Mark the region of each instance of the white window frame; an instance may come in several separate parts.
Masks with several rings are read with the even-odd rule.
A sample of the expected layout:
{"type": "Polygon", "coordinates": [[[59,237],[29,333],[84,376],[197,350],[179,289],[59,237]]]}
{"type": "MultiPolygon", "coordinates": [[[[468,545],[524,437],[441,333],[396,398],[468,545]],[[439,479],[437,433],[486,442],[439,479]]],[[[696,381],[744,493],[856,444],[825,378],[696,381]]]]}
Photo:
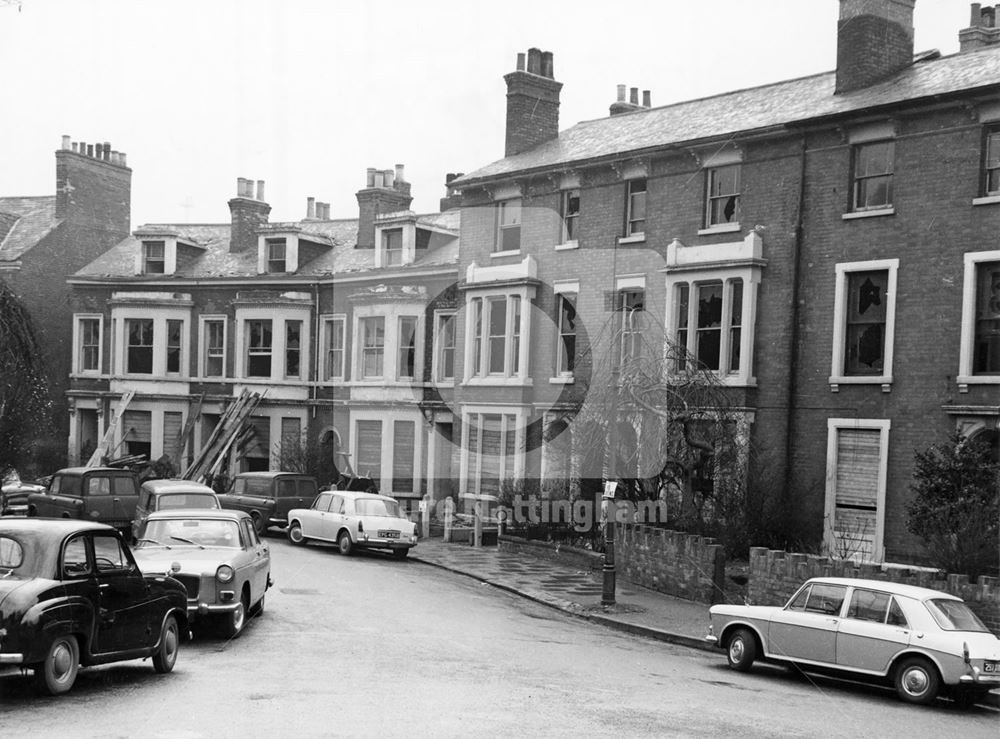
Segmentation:
{"type": "Polygon", "coordinates": [[[286,274],[289,270],[289,256],[288,239],[285,237],[266,237],[264,241],[266,274],[286,274]],[[280,246],[282,255],[280,260],[274,258],[274,248],[280,246]],[[275,269],[274,265],[279,262],[283,268],[280,270],[275,269]]]}
{"type": "Polygon", "coordinates": [[[90,376],[97,376],[103,373],[103,357],[104,323],[102,314],[75,314],[74,319],[74,335],[72,365],[77,375],[90,376]],[[84,321],[97,321],[97,368],[87,369],[82,368],[83,356],[83,325],[84,321]]]}
{"type": "Polygon", "coordinates": [[[884,392],[890,392],[893,379],[892,369],[894,342],[897,284],[897,275],[899,267],[899,258],[858,262],[838,263],[835,268],[835,290],[833,312],[834,319],[831,358],[831,371],[828,380],[832,392],[838,392],[840,384],[880,384],[884,392]],[[883,371],[881,375],[845,375],[844,368],[846,343],[847,299],[848,273],[869,271],[887,271],[888,275],[886,298],[887,302],[884,341],[883,371]]]}
{"type": "Polygon", "coordinates": [[[387,316],[381,314],[373,315],[357,316],[357,323],[358,329],[356,333],[358,338],[357,365],[357,379],[364,381],[372,381],[381,380],[386,377],[386,355],[392,357],[388,335],[389,329],[388,324],[390,323],[387,316]],[[378,349],[377,345],[367,346],[366,341],[367,326],[369,321],[378,321],[382,321],[381,373],[370,375],[365,373],[365,353],[367,348],[378,349]]]}
{"type": "Polygon", "coordinates": [[[575,377],[575,369],[564,372],[560,370],[563,362],[564,343],[562,339],[563,335],[562,318],[562,300],[569,300],[572,304],[576,313],[576,327],[573,334],[577,340],[574,344],[574,368],[579,356],[579,332],[580,318],[578,306],[579,294],[579,281],[568,281],[563,283],[556,282],[553,286],[556,302],[555,308],[556,312],[554,322],[556,343],[554,357],[553,375],[549,382],[553,384],[573,384],[575,377]]]}
{"type": "Polygon", "coordinates": [[[165,240],[144,240],[142,243],[142,266],[141,273],[145,275],[160,275],[167,274],[167,246],[165,240]],[[151,259],[150,254],[150,250],[155,247],[158,247],[160,251],[158,258],[151,259]],[[149,268],[150,263],[158,263],[162,268],[153,272],[149,268]]]}
{"type": "Polygon", "coordinates": [[[851,158],[850,206],[849,213],[861,215],[865,214],[870,215],[890,214],[894,212],[894,204],[896,196],[895,187],[896,174],[895,170],[896,154],[895,149],[896,145],[895,139],[890,137],[871,140],[864,140],[852,141],[850,150],[851,158]],[[891,151],[889,171],[871,175],[859,175],[858,168],[860,154],[863,149],[882,145],[890,145],[891,151]],[[888,197],[889,202],[870,205],[859,205],[859,186],[863,180],[870,180],[880,177],[888,177],[890,193],[888,197]]]}
{"type": "Polygon", "coordinates": [[[524,214],[522,197],[518,196],[499,200],[496,204],[496,225],[495,229],[496,235],[493,250],[493,255],[512,255],[520,253],[522,241],[523,215],[524,214]],[[518,233],[518,245],[516,249],[510,249],[504,248],[504,231],[516,228],[518,233]],[[505,224],[504,220],[507,209],[516,203],[518,215],[516,223],[505,224]]]}
{"type": "Polygon", "coordinates": [[[404,265],[404,257],[406,252],[404,244],[405,236],[404,227],[401,225],[397,227],[387,227],[380,229],[380,247],[382,256],[381,267],[396,267],[404,265]],[[393,235],[398,235],[398,248],[390,249],[389,242],[393,235]],[[394,263],[390,255],[396,255],[396,260],[394,263]]]}
{"type": "Polygon", "coordinates": [[[705,185],[706,189],[705,200],[704,228],[701,230],[715,233],[739,230],[742,198],[742,162],[722,163],[708,167],[705,171],[705,185]],[[736,172],[735,185],[735,192],[716,195],[712,194],[713,181],[718,173],[732,168],[736,172]],[[713,205],[715,200],[727,199],[731,197],[735,198],[734,220],[713,221],[713,205]]]}
{"type": "Polygon", "coordinates": [[[528,409],[520,406],[502,406],[470,405],[462,408],[462,442],[460,462],[460,494],[480,494],[481,489],[482,455],[482,416],[487,415],[499,415],[501,420],[501,456],[499,462],[500,479],[502,483],[506,457],[506,435],[513,430],[514,436],[514,449],[511,474],[514,479],[523,478],[525,466],[525,430],[527,426],[528,409]],[[480,430],[476,449],[471,449],[470,426],[473,422],[480,430]],[[466,489],[471,478],[473,489],[466,489]],[[510,416],[514,417],[512,430],[510,416]]]}
{"type": "Polygon", "coordinates": [[[577,187],[560,191],[560,233],[559,246],[565,249],[577,246],[579,241],[579,228],[581,209],[581,189],[577,187]],[[577,211],[570,216],[569,209],[569,204],[574,195],[577,202],[577,211]],[[572,229],[568,225],[568,221],[572,218],[572,229]],[[571,229],[574,237],[570,238],[571,229]]]}
{"type": "Polygon", "coordinates": [[[302,380],[305,369],[304,361],[306,356],[306,348],[304,344],[306,335],[305,321],[301,319],[285,319],[284,324],[285,333],[283,342],[282,365],[283,378],[287,380],[302,380]],[[299,323],[299,346],[294,348],[289,345],[290,335],[290,325],[294,323],[299,323]],[[288,361],[288,356],[290,351],[298,351],[298,374],[292,374],[289,372],[288,361]]]}
{"type": "Polygon", "coordinates": [[[242,351],[244,362],[244,370],[243,374],[245,378],[258,380],[274,377],[276,366],[278,366],[276,345],[281,346],[277,338],[278,333],[277,328],[280,322],[275,319],[267,317],[245,318],[243,322],[244,336],[242,351]],[[269,358],[269,374],[249,376],[249,366],[251,362],[251,356],[265,356],[264,344],[254,350],[250,343],[252,334],[249,328],[249,324],[258,322],[269,325],[270,333],[270,343],[266,353],[269,358]]]}
{"type": "Polygon", "coordinates": [[[185,343],[185,322],[177,318],[168,318],[165,322],[164,340],[165,346],[164,352],[165,352],[164,366],[166,374],[175,378],[181,375],[187,374],[185,371],[185,362],[187,355],[185,343]],[[171,322],[178,322],[181,324],[180,329],[180,334],[178,338],[179,343],[176,347],[179,353],[178,360],[178,369],[174,371],[169,370],[169,354],[172,347],[169,343],[170,339],[170,332],[169,330],[171,322]]]}
{"type": "Polygon", "coordinates": [[[830,552],[835,551],[834,530],[836,499],[837,444],[839,431],[861,429],[878,430],[880,434],[880,453],[876,497],[876,527],[873,545],[874,562],[884,561],[884,540],[886,492],[889,449],[889,436],[891,421],[886,419],[830,418],[827,421],[828,436],[827,441],[824,534],[824,544],[830,552]]]}
{"type": "Polygon", "coordinates": [[[321,340],[322,344],[321,354],[323,363],[321,375],[324,381],[345,379],[347,352],[346,314],[336,314],[323,316],[321,320],[322,328],[321,340]],[[341,327],[342,344],[340,348],[340,359],[339,368],[330,366],[330,355],[334,348],[330,343],[332,336],[332,327],[339,323],[341,327]]]}
{"type": "Polygon", "coordinates": [[[646,230],[645,226],[648,219],[648,178],[644,176],[626,180],[626,212],[625,225],[623,239],[640,241],[645,239],[646,230]],[[643,209],[644,213],[643,218],[638,219],[633,218],[633,198],[638,192],[633,193],[633,188],[640,180],[643,184],[643,209]],[[634,230],[633,224],[641,221],[644,227],[640,230],[634,230]]]}
{"type": "Polygon", "coordinates": [[[973,374],[973,350],[975,338],[975,321],[976,275],[978,267],[981,263],[1000,261],[1000,250],[965,253],[963,259],[964,263],[959,364],[957,382],[960,392],[967,393],[970,385],[1000,385],[1000,374],[973,374]]]}
{"type": "Polygon", "coordinates": [[[435,310],[434,315],[434,340],[432,364],[432,376],[436,384],[453,384],[456,378],[459,348],[458,335],[457,310],[435,310]],[[453,343],[451,348],[452,356],[452,373],[449,377],[444,375],[444,362],[443,355],[444,349],[442,333],[441,329],[444,321],[450,319],[452,324],[452,335],[453,343]]]}
{"type": "Polygon", "coordinates": [[[725,384],[737,386],[754,386],[756,381],[753,375],[753,352],[756,297],[761,271],[748,267],[743,269],[704,271],[669,275],[667,281],[668,297],[668,312],[667,317],[671,340],[680,346],[680,296],[682,287],[687,286],[688,291],[687,322],[685,327],[687,338],[683,347],[690,357],[697,359],[697,322],[698,308],[696,298],[698,287],[710,284],[722,283],[722,322],[719,328],[720,333],[719,368],[711,371],[725,384]],[[738,281],[742,283],[742,293],[740,307],[740,318],[739,367],[733,371],[729,368],[732,344],[734,284],[738,281]]]}
{"type": "Polygon", "coordinates": [[[418,353],[418,342],[420,330],[420,316],[411,314],[401,314],[396,317],[396,337],[394,357],[395,361],[394,373],[396,381],[406,381],[411,382],[419,378],[421,374],[421,368],[417,361],[418,353]],[[413,374],[407,375],[402,373],[403,352],[410,347],[410,343],[404,344],[404,323],[412,321],[413,329],[411,338],[413,353],[413,374]]]}
{"type": "Polygon", "coordinates": [[[464,369],[464,383],[469,384],[492,385],[531,385],[528,369],[530,363],[532,299],[535,293],[535,286],[521,285],[509,287],[505,290],[469,290],[466,294],[466,321],[464,369]],[[490,352],[489,329],[491,310],[500,299],[505,300],[504,372],[500,373],[489,373],[490,352]],[[476,339],[475,303],[481,300],[482,312],[482,332],[478,360],[475,353],[476,339]],[[515,299],[519,300],[519,326],[515,336],[514,328],[515,299]],[[516,343],[517,351],[513,351],[516,343]]]}
{"type": "Polygon", "coordinates": [[[228,321],[226,315],[204,315],[199,317],[199,353],[198,376],[204,379],[224,379],[226,375],[227,347],[228,337],[228,321]],[[207,375],[207,362],[209,346],[208,327],[209,323],[221,323],[223,338],[221,362],[222,362],[222,373],[218,375],[207,375]]]}
{"type": "Polygon", "coordinates": [[[424,434],[420,431],[425,420],[419,412],[402,409],[379,410],[373,409],[351,411],[348,423],[351,430],[350,443],[350,453],[358,474],[363,474],[367,471],[358,467],[359,453],[359,445],[358,422],[366,422],[377,421],[381,423],[379,476],[381,483],[385,488],[384,493],[391,495],[394,491],[388,489],[394,480],[393,472],[395,452],[395,421],[411,421],[414,425],[413,474],[414,492],[404,492],[400,497],[414,498],[419,496],[422,483],[421,460],[426,459],[424,434]]]}
{"type": "Polygon", "coordinates": [[[1000,184],[993,190],[989,189],[989,174],[993,171],[1000,173],[1000,124],[994,123],[987,126],[984,133],[983,167],[981,193],[984,198],[993,198],[1000,197],[1000,184]],[[998,162],[997,166],[991,167],[989,158],[991,153],[996,156],[998,162]],[[996,151],[993,151],[991,144],[995,145],[996,151]]]}

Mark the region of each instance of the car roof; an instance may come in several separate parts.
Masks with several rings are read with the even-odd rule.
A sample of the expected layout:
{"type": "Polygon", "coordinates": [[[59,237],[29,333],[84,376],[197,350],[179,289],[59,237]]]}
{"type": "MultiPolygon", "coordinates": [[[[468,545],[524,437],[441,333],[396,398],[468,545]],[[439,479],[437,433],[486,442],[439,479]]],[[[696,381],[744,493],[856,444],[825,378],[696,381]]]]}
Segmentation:
{"type": "Polygon", "coordinates": [[[110,525],[79,519],[5,516],[0,518],[0,533],[10,532],[45,535],[59,536],[82,531],[103,531],[114,530],[110,525]]]}
{"type": "Polygon", "coordinates": [[[143,482],[141,487],[150,492],[166,492],[164,491],[177,492],[216,493],[213,489],[206,485],[195,481],[176,479],[156,479],[143,482]]]}
{"type": "Polygon", "coordinates": [[[379,499],[397,502],[395,498],[379,494],[362,491],[347,491],[333,490],[331,491],[320,491],[323,492],[328,492],[352,499],[379,499]]]}
{"type": "Polygon", "coordinates": [[[879,580],[852,578],[829,577],[811,578],[808,582],[816,582],[843,585],[859,588],[866,588],[920,600],[926,600],[932,598],[962,600],[958,596],[942,591],[901,583],[879,580]]]}
{"type": "Polygon", "coordinates": [[[81,466],[79,467],[70,467],[61,469],[53,474],[62,475],[81,475],[85,473],[102,472],[109,472],[120,473],[130,475],[135,475],[131,470],[112,467],[89,467],[81,466]]]}
{"type": "Polygon", "coordinates": [[[256,472],[246,472],[238,473],[234,479],[272,479],[280,476],[313,477],[304,473],[281,471],[258,471],[256,472]]]}
{"type": "Polygon", "coordinates": [[[177,508],[151,513],[146,522],[158,520],[176,518],[193,519],[229,520],[236,521],[252,518],[249,514],[244,511],[229,509],[219,509],[177,508]]]}

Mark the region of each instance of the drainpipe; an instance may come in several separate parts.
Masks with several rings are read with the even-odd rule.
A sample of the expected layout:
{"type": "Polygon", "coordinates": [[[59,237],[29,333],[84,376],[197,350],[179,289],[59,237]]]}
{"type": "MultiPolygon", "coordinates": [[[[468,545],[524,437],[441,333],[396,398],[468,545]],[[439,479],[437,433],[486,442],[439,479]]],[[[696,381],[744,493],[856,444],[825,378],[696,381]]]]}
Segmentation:
{"type": "Polygon", "coordinates": [[[313,285],[314,311],[314,325],[312,341],[311,344],[316,348],[313,352],[313,380],[310,384],[310,396],[312,411],[312,418],[315,420],[317,416],[317,408],[318,384],[320,380],[321,355],[320,348],[322,345],[322,340],[319,335],[320,323],[319,286],[314,281],[313,285]]]}
{"type": "Polygon", "coordinates": [[[806,131],[801,136],[800,177],[792,260],[792,301],[789,364],[789,374],[786,424],[784,485],[786,496],[791,487],[792,469],[791,456],[793,439],[795,438],[795,399],[797,388],[799,325],[800,276],[801,272],[802,246],[804,238],[803,213],[805,198],[806,166],[806,131]]]}

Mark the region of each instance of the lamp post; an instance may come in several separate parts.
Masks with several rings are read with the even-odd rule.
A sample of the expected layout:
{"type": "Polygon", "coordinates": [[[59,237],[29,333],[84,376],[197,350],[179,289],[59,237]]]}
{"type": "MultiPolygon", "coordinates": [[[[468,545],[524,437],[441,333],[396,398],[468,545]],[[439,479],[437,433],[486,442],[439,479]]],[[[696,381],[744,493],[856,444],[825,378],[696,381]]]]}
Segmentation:
{"type": "Polygon", "coordinates": [[[613,503],[617,486],[617,480],[605,481],[604,492],[602,496],[602,516],[604,520],[604,560],[602,568],[603,583],[601,605],[614,605],[616,601],[616,577],[614,544],[615,540],[615,529],[616,509],[613,503]]]}

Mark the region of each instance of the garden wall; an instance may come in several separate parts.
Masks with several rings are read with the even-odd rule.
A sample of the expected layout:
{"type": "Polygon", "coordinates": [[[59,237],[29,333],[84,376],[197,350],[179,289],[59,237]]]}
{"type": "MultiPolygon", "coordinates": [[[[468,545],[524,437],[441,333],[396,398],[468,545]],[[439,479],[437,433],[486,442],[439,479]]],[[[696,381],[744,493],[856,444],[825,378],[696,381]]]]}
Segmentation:
{"type": "Polygon", "coordinates": [[[592,551],[559,544],[525,539],[520,537],[507,535],[499,535],[499,548],[503,551],[522,553],[539,558],[557,562],[578,568],[582,570],[600,571],[603,565],[603,554],[592,551]]]}
{"type": "Polygon", "coordinates": [[[860,564],[813,555],[772,550],[753,546],[750,550],[748,593],[749,601],[757,605],[783,605],[805,580],[813,577],[828,576],[862,578],[907,584],[947,592],[962,598],[993,632],[1000,635],[1000,578],[982,576],[972,584],[965,575],[952,575],[928,570],[884,569],[878,564],[860,564]]]}
{"type": "Polygon", "coordinates": [[[616,549],[616,568],[627,580],[654,590],[691,600],[710,604],[724,601],[726,560],[723,546],[715,543],[714,539],[633,523],[624,523],[617,526],[616,549]]]}

